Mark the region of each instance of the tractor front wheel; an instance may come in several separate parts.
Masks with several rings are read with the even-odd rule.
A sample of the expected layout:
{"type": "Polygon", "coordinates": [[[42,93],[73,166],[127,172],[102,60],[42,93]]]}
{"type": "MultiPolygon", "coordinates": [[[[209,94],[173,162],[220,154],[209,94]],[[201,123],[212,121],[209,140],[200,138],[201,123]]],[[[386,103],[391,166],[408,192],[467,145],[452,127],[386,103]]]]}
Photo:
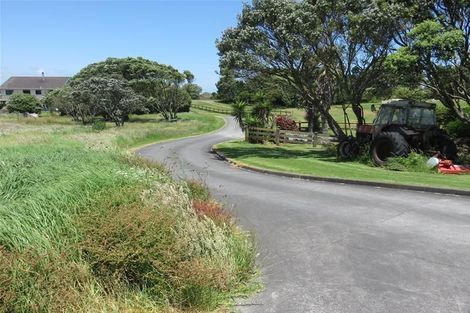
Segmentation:
{"type": "Polygon", "coordinates": [[[370,155],[374,163],[379,166],[383,166],[389,157],[402,156],[407,156],[410,150],[408,143],[402,135],[396,132],[382,132],[376,136],[371,145],[370,150],[370,155]]]}
{"type": "Polygon", "coordinates": [[[337,147],[337,153],[338,157],[342,160],[352,160],[356,158],[358,156],[359,152],[359,145],[357,141],[353,138],[351,136],[340,141],[337,147]]]}

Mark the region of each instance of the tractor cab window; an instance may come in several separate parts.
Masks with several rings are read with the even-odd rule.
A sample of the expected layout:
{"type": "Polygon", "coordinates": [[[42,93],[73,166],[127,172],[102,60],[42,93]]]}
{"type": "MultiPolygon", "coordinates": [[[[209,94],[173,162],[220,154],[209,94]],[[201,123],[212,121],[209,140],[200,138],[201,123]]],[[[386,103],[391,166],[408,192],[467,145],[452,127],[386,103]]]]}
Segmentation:
{"type": "Polygon", "coordinates": [[[394,112],[393,113],[392,118],[390,123],[393,124],[405,124],[405,117],[404,110],[401,108],[395,108],[394,112]]]}
{"type": "Polygon", "coordinates": [[[385,125],[389,124],[391,115],[392,115],[394,108],[392,107],[386,106],[382,106],[379,111],[377,117],[375,121],[375,124],[380,125],[385,125]]]}
{"type": "Polygon", "coordinates": [[[408,114],[408,124],[415,128],[425,128],[429,126],[432,126],[436,124],[436,120],[435,113],[432,109],[415,107],[416,108],[410,108],[408,114]]]}

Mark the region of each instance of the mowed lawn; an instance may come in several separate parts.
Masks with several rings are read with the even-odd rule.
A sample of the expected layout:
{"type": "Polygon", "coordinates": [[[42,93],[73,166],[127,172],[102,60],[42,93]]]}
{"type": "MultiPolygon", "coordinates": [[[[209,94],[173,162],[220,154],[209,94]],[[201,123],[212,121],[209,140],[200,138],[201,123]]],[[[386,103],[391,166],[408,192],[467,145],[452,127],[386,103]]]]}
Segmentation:
{"type": "Polygon", "coordinates": [[[323,147],[318,147],[314,148],[309,145],[296,145],[292,144],[277,146],[273,144],[251,144],[244,141],[234,141],[220,144],[216,146],[217,150],[221,152],[228,157],[242,163],[250,166],[283,172],[303,174],[317,176],[380,182],[405,184],[419,186],[429,186],[447,188],[452,188],[470,190],[470,175],[445,175],[436,173],[408,172],[394,171],[365,164],[358,162],[342,162],[337,160],[334,149],[329,151],[323,147]]]}

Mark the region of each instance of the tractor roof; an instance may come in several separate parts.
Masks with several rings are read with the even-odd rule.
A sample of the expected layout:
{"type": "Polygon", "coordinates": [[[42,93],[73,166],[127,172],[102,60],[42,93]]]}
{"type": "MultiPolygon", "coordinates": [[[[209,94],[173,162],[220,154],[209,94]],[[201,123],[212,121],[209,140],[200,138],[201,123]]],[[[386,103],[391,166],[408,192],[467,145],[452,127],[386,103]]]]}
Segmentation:
{"type": "Polygon", "coordinates": [[[406,107],[422,107],[426,108],[435,109],[435,103],[418,102],[414,100],[398,99],[391,99],[389,100],[383,101],[381,105],[384,106],[401,107],[405,108],[406,107]]]}

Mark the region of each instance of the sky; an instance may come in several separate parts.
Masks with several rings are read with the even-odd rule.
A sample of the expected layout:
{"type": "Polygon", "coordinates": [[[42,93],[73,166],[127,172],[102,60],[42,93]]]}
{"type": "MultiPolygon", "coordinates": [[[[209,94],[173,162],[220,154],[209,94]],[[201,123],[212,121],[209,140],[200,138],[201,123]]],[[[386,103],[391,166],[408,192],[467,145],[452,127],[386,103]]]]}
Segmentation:
{"type": "Polygon", "coordinates": [[[112,57],[140,56],[165,64],[171,65],[181,71],[190,70],[196,77],[196,82],[206,91],[211,92],[216,91],[215,84],[218,80],[218,58],[215,42],[226,28],[236,26],[237,15],[242,11],[243,2],[236,0],[191,0],[181,1],[91,0],[75,1],[66,0],[46,1],[0,0],[0,81],[3,82],[11,76],[36,76],[44,72],[46,76],[72,76],[86,65],[112,57]]]}

